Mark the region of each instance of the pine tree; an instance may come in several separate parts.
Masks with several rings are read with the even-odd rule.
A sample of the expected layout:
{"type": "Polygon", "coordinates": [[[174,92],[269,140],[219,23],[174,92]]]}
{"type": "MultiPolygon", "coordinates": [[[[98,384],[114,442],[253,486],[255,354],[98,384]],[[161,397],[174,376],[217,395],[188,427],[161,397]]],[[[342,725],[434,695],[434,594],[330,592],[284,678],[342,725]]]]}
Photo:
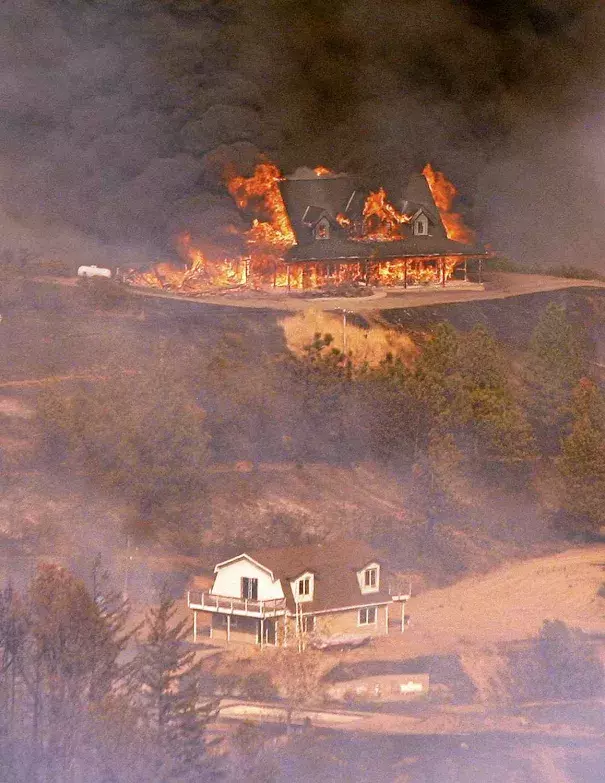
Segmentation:
{"type": "Polygon", "coordinates": [[[528,349],[525,375],[527,384],[528,410],[540,439],[542,447],[553,453],[556,448],[562,431],[570,416],[572,389],[588,371],[586,334],[572,325],[563,306],[552,302],[543,312],[532,334],[528,349]]]}
{"type": "Polygon", "coordinates": [[[460,342],[459,355],[460,389],[456,411],[460,423],[470,427],[472,453],[489,470],[492,465],[512,467],[526,467],[533,461],[536,455],[533,432],[520,406],[516,401],[507,378],[507,369],[504,357],[497,343],[483,326],[478,325],[460,342]]]}
{"type": "Polygon", "coordinates": [[[582,379],[573,391],[572,408],[572,431],[562,442],[560,456],[557,463],[562,481],[561,507],[572,517],[568,522],[575,532],[594,532],[605,523],[605,401],[601,393],[594,383],[588,379],[582,379]]]}
{"type": "Polygon", "coordinates": [[[205,741],[205,726],[216,710],[215,699],[198,693],[197,676],[200,667],[195,662],[195,652],[187,649],[184,643],[189,633],[189,621],[185,620],[174,622],[177,607],[164,589],[158,605],[150,609],[146,617],[144,636],[133,665],[133,681],[143,713],[147,717],[157,750],[157,774],[166,776],[175,781],[197,781],[213,768],[206,754],[205,741]]]}

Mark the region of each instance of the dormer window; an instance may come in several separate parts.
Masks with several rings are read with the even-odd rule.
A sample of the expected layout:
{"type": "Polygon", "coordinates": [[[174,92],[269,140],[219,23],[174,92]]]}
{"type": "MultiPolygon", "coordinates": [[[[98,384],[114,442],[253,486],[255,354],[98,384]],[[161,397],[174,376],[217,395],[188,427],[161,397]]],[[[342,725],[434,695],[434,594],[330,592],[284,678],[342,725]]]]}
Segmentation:
{"type": "Polygon", "coordinates": [[[309,602],[313,600],[314,594],[314,576],[312,572],[305,572],[290,582],[293,597],[297,604],[298,603],[309,602]]]}
{"type": "Polygon", "coordinates": [[[358,573],[359,585],[362,593],[369,593],[378,592],[380,588],[380,567],[378,563],[370,563],[358,573]]]}
{"type": "Polygon", "coordinates": [[[330,223],[328,219],[323,216],[318,222],[315,228],[315,239],[320,240],[328,240],[330,237],[330,223]]]}
{"type": "Polygon", "coordinates": [[[419,236],[424,236],[428,235],[428,221],[427,217],[421,213],[415,221],[413,227],[413,231],[414,235],[419,236]]]}

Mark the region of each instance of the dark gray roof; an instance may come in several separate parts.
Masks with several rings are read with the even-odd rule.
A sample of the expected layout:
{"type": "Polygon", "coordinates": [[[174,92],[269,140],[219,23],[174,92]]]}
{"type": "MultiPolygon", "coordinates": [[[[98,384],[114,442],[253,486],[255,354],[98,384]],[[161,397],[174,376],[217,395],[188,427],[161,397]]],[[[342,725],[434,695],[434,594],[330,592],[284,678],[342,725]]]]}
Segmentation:
{"type": "Polygon", "coordinates": [[[286,255],[287,262],[321,261],[335,261],[382,260],[431,256],[450,256],[455,255],[468,256],[485,255],[486,251],[481,245],[468,245],[451,240],[446,237],[424,236],[415,236],[408,239],[385,242],[376,242],[356,241],[339,238],[317,241],[307,244],[294,246],[286,255]]]}
{"type": "Polygon", "coordinates": [[[302,221],[305,225],[312,226],[316,225],[324,215],[331,223],[335,222],[331,216],[323,207],[315,206],[308,206],[302,216],[302,221]]]}
{"type": "Polygon", "coordinates": [[[413,214],[420,208],[424,209],[434,226],[433,234],[447,239],[447,235],[441,219],[440,214],[431,192],[430,188],[424,174],[416,172],[411,175],[408,184],[404,193],[404,198],[401,207],[403,212],[407,214],[413,214]]]}
{"type": "Polygon", "coordinates": [[[351,178],[344,174],[337,175],[285,178],[279,181],[279,186],[293,230],[299,241],[307,237],[308,228],[304,225],[303,217],[307,209],[311,207],[322,209],[334,218],[340,213],[344,213],[355,188],[351,178]]]}
{"type": "Polygon", "coordinates": [[[425,176],[422,173],[416,172],[411,175],[404,193],[404,200],[420,205],[426,205],[436,210],[436,206],[431,191],[425,176]]]}

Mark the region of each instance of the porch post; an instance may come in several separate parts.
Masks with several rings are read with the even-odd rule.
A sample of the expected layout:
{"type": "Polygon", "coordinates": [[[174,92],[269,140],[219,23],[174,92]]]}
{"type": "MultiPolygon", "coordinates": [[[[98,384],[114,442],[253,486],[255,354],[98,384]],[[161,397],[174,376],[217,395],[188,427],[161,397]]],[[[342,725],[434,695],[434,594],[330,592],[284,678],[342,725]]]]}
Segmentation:
{"type": "Polygon", "coordinates": [[[408,262],[406,259],[404,262],[404,289],[407,289],[408,285],[408,262]]]}
{"type": "Polygon", "coordinates": [[[389,606],[390,605],[386,604],[385,609],[385,632],[387,636],[389,633],[389,606]]]}
{"type": "Polygon", "coordinates": [[[468,282],[467,263],[467,259],[465,256],[464,263],[464,282],[468,282]]]}
{"type": "Polygon", "coordinates": [[[194,643],[197,642],[197,610],[194,610],[193,615],[193,639],[194,643]]]}
{"type": "Polygon", "coordinates": [[[445,260],[443,257],[441,260],[441,273],[442,287],[445,287],[446,283],[446,269],[445,260]]]}
{"type": "Polygon", "coordinates": [[[481,285],[482,281],[482,259],[481,257],[479,258],[478,271],[479,282],[481,285]]]}
{"type": "Polygon", "coordinates": [[[261,649],[264,645],[264,621],[262,615],[259,622],[260,624],[260,643],[261,649]]]}
{"type": "Polygon", "coordinates": [[[405,629],[405,601],[401,601],[401,632],[403,633],[405,629]]]}
{"type": "Polygon", "coordinates": [[[227,642],[231,641],[230,640],[231,632],[231,618],[230,614],[226,614],[227,620],[227,642]]]}
{"type": "Polygon", "coordinates": [[[290,264],[287,264],[287,289],[288,293],[290,292],[291,288],[291,273],[290,264]]]}

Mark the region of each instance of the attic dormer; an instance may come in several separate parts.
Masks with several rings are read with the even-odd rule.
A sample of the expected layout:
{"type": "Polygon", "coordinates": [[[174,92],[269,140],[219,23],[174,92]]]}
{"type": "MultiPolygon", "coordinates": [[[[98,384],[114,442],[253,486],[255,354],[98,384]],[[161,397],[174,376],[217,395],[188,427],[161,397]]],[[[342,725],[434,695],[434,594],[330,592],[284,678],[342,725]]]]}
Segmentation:
{"type": "Polygon", "coordinates": [[[413,236],[429,236],[429,220],[427,216],[423,211],[419,211],[413,220],[413,236]]]}
{"type": "Polygon", "coordinates": [[[380,588],[380,564],[376,562],[373,562],[368,564],[357,572],[357,576],[361,592],[364,594],[379,592],[380,588]]]}
{"type": "Polygon", "coordinates": [[[330,222],[326,217],[322,217],[315,226],[314,231],[314,238],[317,240],[326,240],[330,239],[331,228],[330,222]]]}
{"type": "Polygon", "coordinates": [[[298,576],[297,578],[290,580],[290,585],[295,603],[303,603],[312,601],[314,596],[314,573],[309,571],[298,576]]]}

